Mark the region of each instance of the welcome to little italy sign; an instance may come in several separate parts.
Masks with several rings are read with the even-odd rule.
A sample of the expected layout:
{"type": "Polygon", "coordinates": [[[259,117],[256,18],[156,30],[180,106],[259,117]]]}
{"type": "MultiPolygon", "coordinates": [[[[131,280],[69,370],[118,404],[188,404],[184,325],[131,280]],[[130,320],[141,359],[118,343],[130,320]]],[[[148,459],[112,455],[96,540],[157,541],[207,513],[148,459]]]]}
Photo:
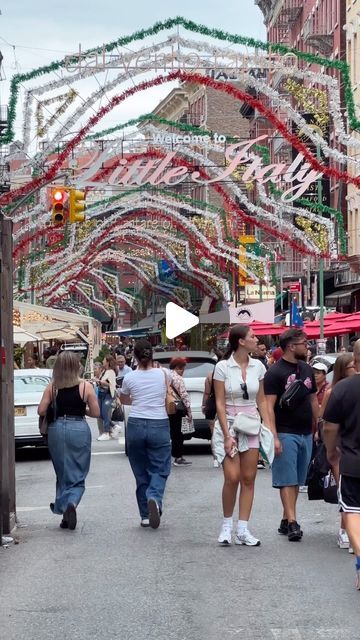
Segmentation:
{"type": "MultiPolygon", "coordinates": [[[[171,187],[190,180],[199,185],[209,185],[227,180],[240,165],[246,165],[246,169],[241,176],[241,180],[245,183],[255,181],[262,185],[271,182],[281,186],[283,190],[281,197],[282,201],[289,203],[297,199],[308,190],[311,184],[320,178],[322,174],[312,169],[310,164],[306,162],[302,154],[298,154],[291,164],[281,163],[265,164],[263,158],[254,151],[254,145],[269,139],[268,135],[263,135],[251,140],[246,140],[229,145],[224,152],[227,165],[221,173],[212,178],[204,179],[201,175],[200,171],[178,163],[174,166],[173,160],[177,157],[177,151],[170,151],[161,159],[140,158],[133,160],[129,160],[125,157],[119,158],[112,171],[106,178],[106,182],[100,182],[95,179],[96,175],[106,161],[115,156],[114,148],[108,147],[102,152],[95,152],[91,162],[87,159],[87,169],[79,174],[78,180],[79,188],[92,187],[98,188],[119,185],[139,187],[148,184],[152,186],[166,185],[171,187]]],[[[223,138],[219,136],[218,142],[223,142],[223,138]]]]}

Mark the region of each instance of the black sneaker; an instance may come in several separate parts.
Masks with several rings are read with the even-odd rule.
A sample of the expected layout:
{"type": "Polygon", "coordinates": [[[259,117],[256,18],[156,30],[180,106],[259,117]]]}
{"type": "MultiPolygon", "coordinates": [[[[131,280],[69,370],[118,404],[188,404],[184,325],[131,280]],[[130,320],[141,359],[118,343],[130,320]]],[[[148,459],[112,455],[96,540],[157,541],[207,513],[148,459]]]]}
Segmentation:
{"type": "Polygon", "coordinates": [[[288,535],[288,520],[286,519],[282,519],[280,523],[280,525],[278,529],[278,533],[282,535],[288,535]]]}
{"type": "Polygon", "coordinates": [[[77,520],[76,508],[73,504],[69,503],[65,512],[64,511],[63,520],[67,522],[69,531],[70,530],[74,530],[76,528],[77,520]]]}
{"type": "Polygon", "coordinates": [[[175,458],[174,463],[173,461],[174,466],[185,466],[192,465],[192,463],[191,461],[187,461],[185,458],[181,457],[182,458],[175,458]]]}
{"type": "Polygon", "coordinates": [[[160,523],[160,510],[158,505],[155,499],[150,498],[148,501],[149,523],[151,528],[156,529],[159,527],[160,523]]]}
{"type": "Polygon", "coordinates": [[[288,540],[291,541],[300,541],[302,537],[302,532],[300,526],[296,521],[293,521],[288,524],[288,540]]]}

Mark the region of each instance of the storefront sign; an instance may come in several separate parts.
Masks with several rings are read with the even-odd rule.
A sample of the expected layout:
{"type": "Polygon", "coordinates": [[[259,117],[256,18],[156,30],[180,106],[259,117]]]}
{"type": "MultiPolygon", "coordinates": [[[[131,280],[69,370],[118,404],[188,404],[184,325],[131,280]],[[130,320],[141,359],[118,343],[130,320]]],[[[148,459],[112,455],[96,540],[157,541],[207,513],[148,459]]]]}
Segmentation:
{"type": "Polygon", "coordinates": [[[262,297],[262,300],[270,300],[275,299],[276,295],[276,288],[271,286],[262,286],[260,289],[260,285],[257,284],[253,285],[245,285],[245,300],[260,300],[262,297]]]}

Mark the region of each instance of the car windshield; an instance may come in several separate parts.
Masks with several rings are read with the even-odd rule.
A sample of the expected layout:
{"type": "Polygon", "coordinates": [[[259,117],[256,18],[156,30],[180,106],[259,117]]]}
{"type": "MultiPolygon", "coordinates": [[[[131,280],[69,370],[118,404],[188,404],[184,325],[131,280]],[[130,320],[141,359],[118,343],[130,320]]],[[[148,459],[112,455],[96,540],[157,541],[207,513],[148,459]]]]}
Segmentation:
{"type": "Polygon", "coordinates": [[[42,393],[46,387],[50,380],[48,377],[39,375],[34,376],[28,375],[22,376],[16,376],[14,380],[14,391],[16,394],[29,393],[42,393]]]}
{"type": "MultiPolygon", "coordinates": [[[[203,378],[207,376],[209,372],[213,372],[216,363],[206,362],[193,361],[192,363],[191,361],[187,363],[184,373],[184,378],[203,378]]],[[[169,367],[169,362],[160,361],[160,365],[167,368],[169,367]]]]}

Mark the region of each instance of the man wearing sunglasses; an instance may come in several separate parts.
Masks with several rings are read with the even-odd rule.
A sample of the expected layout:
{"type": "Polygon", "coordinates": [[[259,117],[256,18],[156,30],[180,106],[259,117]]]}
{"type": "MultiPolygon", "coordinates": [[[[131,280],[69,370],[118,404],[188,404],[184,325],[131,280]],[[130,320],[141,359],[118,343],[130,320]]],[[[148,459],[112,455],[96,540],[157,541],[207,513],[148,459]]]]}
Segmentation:
{"type": "Polygon", "coordinates": [[[289,541],[301,541],[302,532],[296,518],[296,505],[300,486],[305,484],[312,451],[312,433],[313,421],[317,420],[318,406],[316,395],[317,388],[312,368],[306,363],[308,344],[306,334],[300,329],[290,328],[280,336],[280,346],[283,351],[283,357],[269,368],[264,379],[264,389],[268,410],[269,426],[274,435],[276,456],[272,466],[272,477],[273,487],[279,488],[283,509],[283,516],[278,530],[279,534],[287,535],[289,541]]]}

